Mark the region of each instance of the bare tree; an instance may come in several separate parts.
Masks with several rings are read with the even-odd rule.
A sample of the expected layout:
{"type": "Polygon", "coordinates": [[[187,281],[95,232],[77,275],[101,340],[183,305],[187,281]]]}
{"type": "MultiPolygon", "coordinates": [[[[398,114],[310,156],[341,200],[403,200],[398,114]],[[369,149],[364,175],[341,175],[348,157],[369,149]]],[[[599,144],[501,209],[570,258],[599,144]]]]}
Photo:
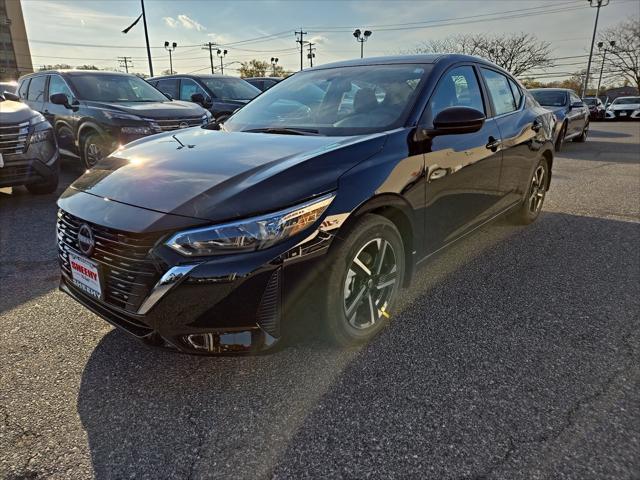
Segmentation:
{"type": "MultiPolygon", "coordinates": [[[[607,77],[611,79],[614,77],[626,79],[632,83],[640,90],[640,20],[635,19],[624,21],[613,27],[607,29],[600,33],[599,38],[605,45],[609,45],[609,41],[615,41],[615,47],[608,49],[606,57],[605,69],[608,73],[607,77]]],[[[615,83],[623,83],[621,80],[615,83]]]]}
{"type": "Polygon", "coordinates": [[[457,35],[440,40],[426,42],[415,50],[416,53],[459,53],[483,57],[510,72],[515,76],[520,76],[534,69],[552,66],[550,43],[538,40],[535,35],[524,33],[515,34],[473,34],[457,35]]]}

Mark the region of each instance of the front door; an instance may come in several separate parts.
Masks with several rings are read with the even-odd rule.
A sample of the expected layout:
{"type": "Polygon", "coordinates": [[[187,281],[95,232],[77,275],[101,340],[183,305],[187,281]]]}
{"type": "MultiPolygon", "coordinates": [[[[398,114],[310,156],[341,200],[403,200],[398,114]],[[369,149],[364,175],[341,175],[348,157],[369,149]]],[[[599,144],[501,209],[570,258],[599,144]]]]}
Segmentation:
{"type": "MultiPolygon", "coordinates": [[[[427,179],[425,221],[426,254],[430,254],[463,235],[475,226],[495,214],[497,205],[500,199],[499,182],[502,155],[500,147],[501,139],[499,129],[495,121],[489,117],[480,130],[474,133],[447,135],[436,135],[428,140],[429,145],[425,154],[425,166],[427,179]]],[[[485,105],[476,70],[471,64],[452,68],[441,78],[425,112],[423,124],[429,127],[437,114],[444,109],[453,106],[467,106],[488,114],[489,110],[485,105]]]]}

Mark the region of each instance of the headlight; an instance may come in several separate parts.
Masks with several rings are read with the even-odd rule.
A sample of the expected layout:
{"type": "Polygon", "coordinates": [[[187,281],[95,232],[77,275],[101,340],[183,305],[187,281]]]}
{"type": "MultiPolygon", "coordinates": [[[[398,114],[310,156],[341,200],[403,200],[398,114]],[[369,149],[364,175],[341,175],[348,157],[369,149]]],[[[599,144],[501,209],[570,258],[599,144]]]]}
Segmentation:
{"type": "Polygon", "coordinates": [[[47,141],[51,138],[51,129],[44,129],[46,130],[42,130],[34,132],[30,137],[29,142],[32,144],[47,141]]]}
{"type": "Polygon", "coordinates": [[[34,116],[30,118],[29,122],[31,126],[33,126],[46,121],[46,119],[41,113],[37,112],[36,112],[34,116]]]}
{"type": "Polygon", "coordinates": [[[193,257],[252,251],[265,249],[302,231],[314,224],[321,216],[336,196],[332,193],[306,203],[277,212],[262,216],[215,226],[184,231],[176,234],[166,242],[168,246],[183,255],[193,257]]]}
{"type": "Polygon", "coordinates": [[[125,134],[136,135],[149,135],[156,132],[150,127],[146,126],[135,126],[133,127],[121,127],[121,133],[125,134]]]}
{"type": "Polygon", "coordinates": [[[108,110],[102,110],[102,112],[108,119],[129,120],[141,121],[144,120],[140,117],[132,114],[128,114],[123,112],[108,110]]]}
{"type": "Polygon", "coordinates": [[[202,124],[205,125],[209,124],[213,116],[212,115],[208,110],[202,117],[202,124]]]}

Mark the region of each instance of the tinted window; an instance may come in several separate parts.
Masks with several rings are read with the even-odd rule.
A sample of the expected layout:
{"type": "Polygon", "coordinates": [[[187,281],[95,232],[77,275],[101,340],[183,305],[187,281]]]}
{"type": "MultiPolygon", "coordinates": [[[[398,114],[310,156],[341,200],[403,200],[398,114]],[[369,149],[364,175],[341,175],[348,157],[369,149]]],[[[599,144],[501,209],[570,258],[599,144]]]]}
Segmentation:
{"type": "Polygon", "coordinates": [[[158,81],[155,85],[157,89],[164,93],[171,95],[172,98],[177,99],[179,95],[179,79],[163,79],[158,81]]]}
{"type": "Polygon", "coordinates": [[[46,76],[43,75],[41,76],[32,77],[28,91],[27,98],[29,101],[40,102],[44,100],[44,91],[46,76]]]}
{"type": "Polygon", "coordinates": [[[567,96],[566,92],[554,90],[537,90],[530,92],[540,105],[545,106],[554,106],[558,107],[566,105],[567,96]]]}
{"type": "Polygon", "coordinates": [[[206,78],[206,77],[201,80],[213,93],[216,97],[221,99],[242,100],[248,100],[252,99],[260,93],[260,90],[242,79],[236,78],[206,78]]]}
{"type": "Polygon", "coordinates": [[[433,118],[441,111],[448,107],[457,106],[463,106],[472,108],[484,112],[484,107],[481,93],[478,82],[473,67],[469,66],[461,66],[448,71],[439,82],[435,92],[431,98],[431,114],[433,118]]]}
{"type": "Polygon", "coordinates": [[[510,87],[508,78],[504,75],[489,69],[482,68],[482,72],[494,106],[495,114],[499,115],[511,112],[517,110],[516,102],[510,87]]]}
{"type": "Polygon", "coordinates": [[[69,88],[61,77],[57,75],[51,75],[49,83],[49,98],[55,94],[61,93],[65,94],[70,101],[73,97],[73,95],[69,88]]]}
{"type": "Polygon", "coordinates": [[[575,94],[571,92],[570,93],[570,100],[572,104],[577,102],[581,102],[580,98],[575,94]]]}
{"type": "Polygon", "coordinates": [[[612,102],[612,104],[620,105],[623,104],[639,104],[640,102],[640,97],[619,97],[612,102]]]}
{"type": "Polygon", "coordinates": [[[21,99],[25,99],[27,98],[27,94],[30,81],[30,77],[26,79],[22,82],[18,91],[18,93],[21,99]]]}
{"type": "Polygon", "coordinates": [[[507,79],[509,80],[509,84],[511,88],[514,97],[516,108],[520,108],[521,101],[523,96],[521,91],[519,87],[512,79],[507,79]]]}
{"type": "Polygon", "coordinates": [[[403,125],[424,80],[429,74],[431,66],[427,64],[397,64],[399,65],[355,66],[302,71],[273,86],[237,112],[225,124],[225,130],[242,131],[269,128],[283,128],[308,129],[323,135],[355,135],[382,131],[403,125]],[[350,101],[350,108],[345,108],[350,101]]]}
{"type": "Polygon", "coordinates": [[[74,74],[70,77],[70,81],[78,93],[80,99],[95,101],[110,102],[159,102],[168,101],[166,97],[147,82],[133,75],[128,75],[101,73],[102,74],[83,73],[81,74],[74,74]]]}
{"type": "Polygon", "coordinates": [[[179,99],[187,101],[191,101],[191,97],[193,94],[200,93],[206,98],[210,97],[196,82],[190,79],[182,79],[180,85],[180,92],[179,99]]]}

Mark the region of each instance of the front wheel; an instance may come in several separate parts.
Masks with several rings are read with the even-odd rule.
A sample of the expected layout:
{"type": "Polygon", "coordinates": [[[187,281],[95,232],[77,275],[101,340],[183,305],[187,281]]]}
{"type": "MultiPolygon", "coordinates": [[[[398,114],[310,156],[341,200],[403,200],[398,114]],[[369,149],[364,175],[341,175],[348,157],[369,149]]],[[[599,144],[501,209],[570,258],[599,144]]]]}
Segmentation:
{"type": "Polygon", "coordinates": [[[520,207],[513,213],[512,218],[515,224],[529,224],[535,221],[538,217],[542,208],[548,187],[549,175],[549,168],[547,159],[543,159],[538,164],[535,169],[529,184],[527,195],[520,207]]]}
{"type": "Polygon", "coordinates": [[[404,245],[398,229],[390,220],[378,215],[366,214],[351,226],[336,250],[330,254],[328,282],[326,296],[326,330],[331,341],[340,346],[356,345],[368,341],[382,329],[394,311],[405,270],[405,258],[404,245]]]}
{"type": "Polygon", "coordinates": [[[83,160],[86,168],[89,169],[95,166],[96,164],[110,153],[107,140],[100,134],[96,132],[93,132],[88,134],[84,142],[82,151],[83,155],[83,160]]]}

